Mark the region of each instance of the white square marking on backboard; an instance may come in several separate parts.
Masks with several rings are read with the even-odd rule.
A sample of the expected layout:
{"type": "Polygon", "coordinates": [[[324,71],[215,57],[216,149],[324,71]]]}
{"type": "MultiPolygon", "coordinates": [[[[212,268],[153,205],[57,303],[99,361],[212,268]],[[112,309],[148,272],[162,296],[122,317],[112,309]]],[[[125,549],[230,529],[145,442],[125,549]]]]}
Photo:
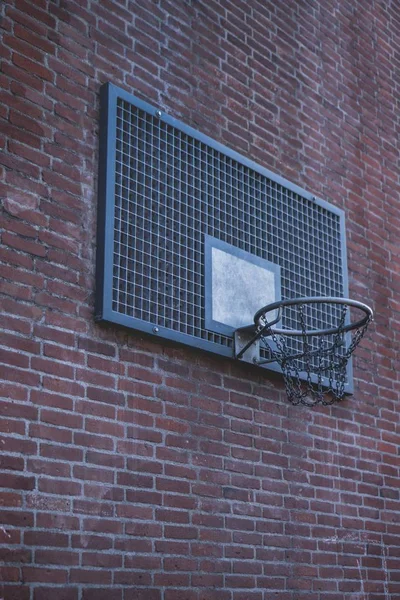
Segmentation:
{"type": "Polygon", "coordinates": [[[260,308],[277,300],[276,279],[276,272],[260,266],[219,249],[212,246],[211,262],[212,294],[212,319],[235,329],[241,327],[254,324],[254,315],[260,308]]]}

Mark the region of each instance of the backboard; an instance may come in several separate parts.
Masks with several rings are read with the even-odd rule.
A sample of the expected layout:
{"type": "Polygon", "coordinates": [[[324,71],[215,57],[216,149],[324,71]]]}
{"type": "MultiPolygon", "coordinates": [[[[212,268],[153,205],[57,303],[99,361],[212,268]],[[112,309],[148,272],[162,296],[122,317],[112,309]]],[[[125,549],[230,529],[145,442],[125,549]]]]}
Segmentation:
{"type": "MultiPolygon", "coordinates": [[[[99,196],[96,318],[226,356],[233,356],[233,332],[238,328],[251,323],[257,309],[275,300],[308,296],[348,296],[344,212],[278,176],[236,152],[165,114],[157,108],[110,84],[101,88],[99,196]]],[[[328,310],[317,309],[314,316],[317,327],[328,327],[333,317],[328,310]]],[[[347,390],[351,390],[351,375],[349,371],[347,390]]]]}

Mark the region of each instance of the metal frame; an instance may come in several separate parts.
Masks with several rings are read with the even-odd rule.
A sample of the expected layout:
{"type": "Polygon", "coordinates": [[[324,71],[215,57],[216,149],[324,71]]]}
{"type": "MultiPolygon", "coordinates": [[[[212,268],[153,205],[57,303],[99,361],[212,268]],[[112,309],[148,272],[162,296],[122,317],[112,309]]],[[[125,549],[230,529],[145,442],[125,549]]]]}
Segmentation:
{"type": "MultiPolygon", "coordinates": [[[[276,184],[313,203],[338,217],[340,222],[341,282],[344,296],[348,296],[347,258],[344,211],[337,207],[321,199],[315,197],[307,191],[262,167],[254,162],[194,129],[171,117],[146,102],[107,82],[100,90],[100,126],[98,212],[97,237],[96,296],[95,320],[114,323],[149,334],[228,357],[232,357],[234,353],[233,347],[220,345],[201,338],[160,326],[156,323],[147,322],[115,311],[112,307],[112,282],[113,274],[112,251],[114,239],[115,175],[116,147],[116,108],[118,99],[134,104],[138,108],[154,116],[167,125],[177,128],[197,141],[205,144],[244,166],[269,179],[276,184]]],[[[350,363],[349,368],[347,391],[352,392],[352,368],[350,363]]],[[[273,370],[279,371],[279,367],[269,366],[273,370]]]]}

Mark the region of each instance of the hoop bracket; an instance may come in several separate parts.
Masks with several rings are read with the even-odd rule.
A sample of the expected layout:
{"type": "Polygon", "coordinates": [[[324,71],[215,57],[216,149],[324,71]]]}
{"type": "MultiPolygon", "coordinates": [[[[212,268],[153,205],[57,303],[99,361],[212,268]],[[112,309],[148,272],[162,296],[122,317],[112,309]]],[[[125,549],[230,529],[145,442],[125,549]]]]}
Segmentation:
{"type": "Polygon", "coordinates": [[[254,333],[254,327],[245,327],[236,330],[234,333],[234,350],[236,359],[242,359],[247,362],[251,362],[255,364],[259,361],[260,355],[260,340],[254,333]]]}
{"type": "Polygon", "coordinates": [[[367,305],[350,299],[330,297],[310,297],[278,301],[268,305],[257,311],[254,317],[254,324],[236,330],[234,336],[236,358],[262,366],[275,363],[274,371],[278,366],[283,376],[289,401],[293,404],[313,405],[318,404],[329,404],[341,400],[346,392],[349,362],[354,351],[363,337],[369,324],[373,318],[373,312],[367,305]],[[311,305],[326,304],[330,318],[326,324],[316,318],[311,305]],[[351,320],[350,309],[363,313],[362,318],[358,315],[351,320]],[[288,318],[284,312],[291,311],[288,318]],[[281,320],[283,325],[275,327],[281,320]]]}

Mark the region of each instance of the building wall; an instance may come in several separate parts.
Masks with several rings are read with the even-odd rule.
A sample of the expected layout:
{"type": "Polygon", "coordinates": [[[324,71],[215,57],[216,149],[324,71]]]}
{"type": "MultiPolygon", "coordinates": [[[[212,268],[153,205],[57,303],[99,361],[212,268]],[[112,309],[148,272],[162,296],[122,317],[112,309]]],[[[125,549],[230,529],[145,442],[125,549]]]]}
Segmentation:
{"type": "Polygon", "coordinates": [[[0,558],[3,562],[1,595],[7,600],[340,600],[394,600],[400,597],[400,542],[398,369],[400,265],[399,232],[399,12],[396,2],[349,0],[6,0],[2,3],[3,65],[0,75],[1,262],[1,431],[0,558]],[[355,359],[355,393],[339,405],[311,409],[288,405],[280,378],[241,364],[93,321],[99,86],[109,80],[346,211],[351,296],[373,305],[377,316],[355,359]]]}

